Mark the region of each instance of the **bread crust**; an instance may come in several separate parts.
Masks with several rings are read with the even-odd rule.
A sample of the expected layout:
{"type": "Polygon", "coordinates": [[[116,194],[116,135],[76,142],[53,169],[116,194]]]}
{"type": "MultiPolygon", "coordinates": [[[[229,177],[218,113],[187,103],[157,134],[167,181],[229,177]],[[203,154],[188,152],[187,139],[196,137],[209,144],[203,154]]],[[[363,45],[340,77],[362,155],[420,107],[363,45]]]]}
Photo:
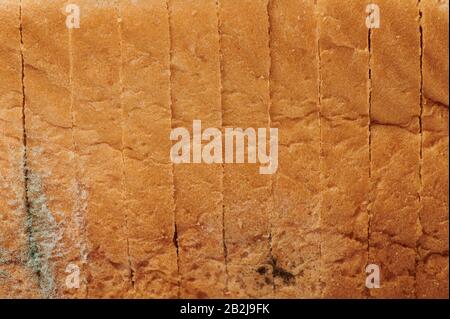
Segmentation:
{"type": "Polygon", "coordinates": [[[0,297],[38,298],[448,298],[448,0],[353,1],[323,0],[84,0],[76,1],[0,0],[0,297]],[[261,175],[262,163],[202,163],[176,164],[171,158],[173,129],[186,127],[193,136],[193,121],[202,121],[202,129],[278,128],[279,144],[277,171],[272,175],[261,175]],[[68,3],[80,7],[81,28],[67,26],[68,3]],[[379,266],[381,288],[370,288],[367,275],[374,265],[379,266]],[[380,25],[368,24],[368,15],[380,13],[380,25]],[[70,285],[72,276],[78,277],[79,288],[70,285]],[[381,10],[368,13],[368,4],[381,10]]]}
{"type": "Polygon", "coordinates": [[[24,153],[23,134],[23,124],[22,107],[23,103],[22,84],[22,72],[20,28],[20,9],[17,1],[1,1],[0,6],[0,55],[0,187],[0,297],[7,298],[32,298],[38,296],[38,281],[32,269],[28,264],[29,256],[29,249],[27,231],[27,215],[25,203],[24,153]]]}
{"type": "MultiPolygon", "coordinates": [[[[269,72],[270,66],[269,43],[269,22],[267,8],[268,0],[245,0],[237,2],[233,0],[219,0],[219,9],[222,61],[222,89],[223,127],[258,128],[265,128],[269,126],[269,72]]],[[[272,200],[271,177],[260,175],[257,166],[249,164],[234,164],[224,166],[224,197],[225,239],[227,250],[228,290],[231,297],[269,297],[273,295],[273,283],[271,267],[269,214],[272,200]]]]}
{"type": "Polygon", "coordinates": [[[136,298],[177,298],[179,284],[176,246],[173,241],[175,231],[174,222],[174,213],[173,168],[167,155],[171,144],[169,138],[171,127],[170,71],[170,56],[169,16],[166,3],[162,1],[151,0],[138,2],[128,1],[119,1],[119,26],[121,42],[121,75],[122,89],[121,100],[123,123],[124,184],[126,202],[129,254],[133,286],[129,295],[136,298]]]}
{"type": "MultiPolygon", "coordinates": [[[[180,276],[180,298],[223,298],[226,287],[226,274],[223,235],[223,165],[211,165],[203,163],[198,164],[178,165],[174,167],[175,181],[176,218],[180,276]]],[[[203,128],[222,128],[220,52],[217,5],[215,0],[169,0],[171,28],[171,60],[172,122],[173,128],[182,127],[189,128],[191,135],[193,120],[200,120],[203,128]]]]}
{"type": "Polygon", "coordinates": [[[368,71],[369,55],[367,37],[368,30],[364,24],[366,1],[353,1],[343,6],[341,1],[318,1],[319,25],[320,79],[320,99],[322,152],[321,171],[322,175],[321,232],[321,279],[323,284],[322,297],[341,297],[364,298],[367,294],[365,286],[365,268],[367,261],[369,167],[369,128],[368,71]]]}
{"type": "Polygon", "coordinates": [[[78,4],[83,13],[82,27],[74,31],[72,36],[73,60],[74,65],[73,76],[74,95],[73,110],[75,120],[74,127],[74,136],[78,152],[80,182],[86,189],[87,194],[86,213],[86,231],[89,247],[89,253],[87,257],[88,297],[92,298],[125,297],[132,284],[128,250],[125,199],[123,173],[123,121],[121,95],[120,67],[121,63],[120,36],[117,20],[118,12],[114,1],[103,1],[81,0],[78,4]]]}
{"type": "Polygon", "coordinates": [[[320,155],[321,147],[318,80],[319,70],[319,63],[317,45],[317,19],[314,2],[301,0],[290,1],[276,0],[269,5],[270,31],[271,66],[270,73],[271,103],[270,108],[271,127],[277,127],[280,133],[279,168],[274,178],[274,205],[270,217],[272,228],[272,254],[275,261],[276,270],[274,274],[275,296],[283,298],[293,298],[297,297],[310,298],[319,297],[321,292],[320,273],[320,155]]]}
{"type": "Polygon", "coordinates": [[[421,151],[420,114],[420,82],[420,37],[419,10],[415,0],[398,2],[379,1],[378,5],[383,13],[383,28],[373,30],[371,38],[371,90],[372,94],[371,107],[371,134],[372,163],[371,204],[370,262],[379,265],[383,273],[383,286],[379,289],[371,291],[371,296],[389,298],[415,296],[415,280],[417,252],[416,247],[421,226],[419,217],[420,203],[419,195],[420,187],[420,155],[421,151]],[[398,12],[402,12],[402,19],[398,19],[398,12]],[[401,65],[394,62],[402,61],[401,65]]]}
{"type": "Polygon", "coordinates": [[[448,240],[449,236],[448,221],[448,193],[442,191],[448,189],[449,172],[448,161],[448,131],[449,127],[448,116],[448,49],[448,1],[425,0],[421,2],[422,50],[422,73],[423,77],[422,98],[422,127],[423,131],[422,170],[422,183],[421,196],[422,208],[420,214],[422,229],[419,245],[419,258],[417,272],[417,298],[448,298],[448,240]]]}

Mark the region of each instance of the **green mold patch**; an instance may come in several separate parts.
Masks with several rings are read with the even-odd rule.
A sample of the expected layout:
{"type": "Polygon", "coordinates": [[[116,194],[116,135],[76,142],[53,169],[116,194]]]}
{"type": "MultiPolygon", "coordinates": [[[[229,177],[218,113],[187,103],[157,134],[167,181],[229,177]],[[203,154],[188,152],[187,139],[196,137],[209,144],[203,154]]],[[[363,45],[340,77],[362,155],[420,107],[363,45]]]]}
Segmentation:
{"type": "Polygon", "coordinates": [[[27,226],[29,239],[28,244],[28,261],[29,265],[37,275],[39,279],[39,285],[44,298],[49,298],[55,296],[56,290],[56,286],[54,278],[54,270],[52,266],[51,261],[55,247],[60,239],[57,222],[48,207],[47,199],[43,190],[42,181],[41,177],[34,172],[28,171],[27,180],[27,196],[28,200],[27,215],[27,226]]]}
{"type": "Polygon", "coordinates": [[[6,250],[2,248],[0,248],[0,266],[8,263],[9,261],[9,259],[8,254],[6,250]]]}
{"type": "Polygon", "coordinates": [[[8,272],[1,270],[0,271],[0,280],[4,280],[10,278],[10,274],[8,272]]]}

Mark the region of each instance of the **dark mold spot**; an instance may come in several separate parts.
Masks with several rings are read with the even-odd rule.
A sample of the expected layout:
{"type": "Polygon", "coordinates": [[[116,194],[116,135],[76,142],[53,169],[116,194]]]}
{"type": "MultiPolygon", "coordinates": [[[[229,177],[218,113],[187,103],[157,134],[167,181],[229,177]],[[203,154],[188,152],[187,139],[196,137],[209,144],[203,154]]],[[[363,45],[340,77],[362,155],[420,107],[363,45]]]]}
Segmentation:
{"type": "Polygon", "coordinates": [[[260,275],[262,275],[266,274],[267,270],[265,266],[262,266],[258,268],[257,271],[260,275]]]}
{"type": "Polygon", "coordinates": [[[281,278],[286,285],[291,285],[295,283],[295,277],[293,274],[286,270],[281,267],[277,266],[277,261],[274,257],[270,259],[269,263],[273,268],[273,278],[277,277],[281,278]]]}

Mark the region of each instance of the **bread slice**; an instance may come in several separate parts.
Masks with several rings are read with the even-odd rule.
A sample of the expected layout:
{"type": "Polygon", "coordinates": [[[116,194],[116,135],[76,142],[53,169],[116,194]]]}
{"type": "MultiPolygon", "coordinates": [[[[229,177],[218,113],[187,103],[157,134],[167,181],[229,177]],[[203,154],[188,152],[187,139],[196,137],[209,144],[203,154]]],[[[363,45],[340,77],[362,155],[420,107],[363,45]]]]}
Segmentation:
{"type": "Polygon", "coordinates": [[[27,176],[27,198],[29,202],[29,229],[30,243],[34,250],[31,254],[31,262],[39,277],[40,291],[43,297],[82,297],[86,294],[84,280],[81,280],[81,285],[77,290],[66,286],[67,270],[73,267],[82,267],[86,247],[80,232],[83,225],[77,211],[78,207],[83,205],[76,176],[76,160],[72,124],[72,98],[69,32],[66,26],[64,12],[66,1],[55,1],[51,2],[26,0],[21,2],[22,10],[22,24],[24,59],[25,113],[25,127],[27,142],[26,156],[27,176]],[[45,15],[46,19],[42,20],[38,18],[45,15]]]}
{"type": "Polygon", "coordinates": [[[123,117],[120,74],[121,58],[120,35],[117,21],[118,13],[115,1],[103,1],[83,0],[76,2],[82,13],[81,27],[74,30],[72,37],[73,59],[73,75],[74,97],[73,109],[75,121],[74,134],[78,155],[80,182],[86,190],[87,197],[86,210],[87,237],[89,241],[88,270],[88,297],[124,297],[132,284],[127,238],[127,211],[125,206],[123,140],[123,117]]]}
{"type": "Polygon", "coordinates": [[[337,0],[318,0],[317,7],[319,18],[320,87],[321,135],[322,151],[321,170],[322,174],[321,235],[321,249],[323,297],[347,297],[360,298],[365,296],[365,274],[364,269],[367,262],[368,205],[369,177],[369,133],[368,70],[369,55],[367,39],[368,31],[364,23],[366,16],[366,1],[352,1],[345,4],[337,0]]]}
{"type": "MultiPolygon", "coordinates": [[[[176,217],[179,250],[180,290],[181,298],[220,298],[224,296],[226,277],[223,238],[223,169],[221,164],[198,164],[175,165],[175,181],[176,217]]],[[[173,119],[173,128],[182,127],[189,128],[192,137],[193,120],[201,120],[202,128],[222,128],[219,41],[216,0],[170,0],[169,4],[171,27],[171,83],[173,119]]]]}
{"type": "Polygon", "coordinates": [[[448,131],[449,127],[448,116],[448,91],[449,87],[448,76],[449,67],[448,60],[449,43],[448,38],[448,23],[449,5],[448,1],[427,0],[421,2],[423,47],[423,62],[422,69],[423,81],[422,100],[423,104],[422,117],[423,138],[422,163],[422,189],[421,193],[422,207],[420,217],[422,228],[422,234],[419,245],[420,258],[417,270],[417,297],[424,298],[448,298],[448,231],[448,185],[449,178],[448,153],[449,142],[448,131]]]}
{"type": "Polygon", "coordinates": [[[320,188],[320,126],[318,96],[318,74],[317,25],[314,2],[307,0],[297,0],[293,1],[273,0],[270,5],[271,65],[270,79],[271,95],[271,127],[279,127],[279,166],[274,187],[274,205],[271,213],[272,235],[272,252],[276,265],[274,276],[276,297],[298,297],[311,298],[320,296],[320,188]]]}
{"type": "Polygon", "coordinates": [[[382,1],[377,2],[383,15],[381,29],[374,29],[371,38],[372,53],[371,57],[372,91],[371,111],[372,133],[371,145],[372,155],[372,181],[370,251],[370,262],[380,266],[382,277],[381,288],[372,290],[370,295],[380,297],[415,297],[415,262],[417,255],[416,246],[420,229],[419,219],[420,161],[420,39],[419,12],[416,1],[411,0],[402,2],[382,1]],[[398,12],[402,12],[402,19],[398,18],[398,12]]]}
{"type": "Polygon", "coordinates": [[[449,82],[448,81],[448,71],[449,65],[446,56],[448,55],[449,43],[447,35],[448,33],[448,20],[449,0],[422,0],[420,8],[422,17],[421,21],[423,40],[423,67],[422,71],[423,75],[423,92],[425,99],[433,101],[448,107],[449,102],[448,91],[449,82]]]}
{"type": "Polygon", "coordinates": [[[22,108],[23,104],[22,85],[22,73],[20,40],[20,10],[18,2],[9,0],[0,3],[0,61],[0,196],[0,298],[31,298],[38,297],[38,281],[36,275],[28,264],[30,252],[27,229],[27,223],[28,219],[25,202],[23,123],[22,108]]]}
{"type": "Polygon", "coordinates": [[[448,0],[355,0],[346,2],[335,0],[77,0],[2,0],[0,10],[0,297],[88,298],[237,298],[298,297],[346,298],[448,298],[448,0]],[[260,175],[262,163],[172,164],[170,130],[184,126],[192,132],[193,120],[202,120],[202,128],[279,128],[279,165],[275,175],[260,175]],[[81,10],[81,29],[66,29],[66,4],[76,4],[81,10]],[[381,28],[369,30],[366,24],[368,3],[380,6],[381,28]],[[381,289],[367,289],[366,265],[380,266],[381,289]],[[74,290],[66,283],[79,268],[80,287],[74,290]]]}
{"type": "MultiPolygon", "coordinates": [[[[270,65],[269,42],[269,22],[267,8],[268,0],[219,0],[219,9],[222,61],[222,92],[223,128],[267,128],[269,124],[269,73],[270,65]]],[[[272,200],[271,183],[271,176],[259,174],[258,166],[254,164],[226,164],[224,168],[224,198],[225,236],[227,251],[228,291],[232,297],[266,297],[273,294],[273,289],[269,239],[270,235],[269,215],[272,200]]]]}
{"type": "Polygon", "coordinates": [[[174,234],[174,209],[172,165],[169,158],[170,142],[169,138],[171,129],[169,55],[170,44],[168,11],[164,1],[150,0],[137,2],[131,1],[121,1],[119,9],[122,50],[122,82],[123,90],[121,102],[123,113],[123,143],[125,189],[129,251],[131,265],[133,272],[134,293],[130,296],[141,298],[172,298],[178,296],[178,273],[176,248],[173,242],[174,234]]]}

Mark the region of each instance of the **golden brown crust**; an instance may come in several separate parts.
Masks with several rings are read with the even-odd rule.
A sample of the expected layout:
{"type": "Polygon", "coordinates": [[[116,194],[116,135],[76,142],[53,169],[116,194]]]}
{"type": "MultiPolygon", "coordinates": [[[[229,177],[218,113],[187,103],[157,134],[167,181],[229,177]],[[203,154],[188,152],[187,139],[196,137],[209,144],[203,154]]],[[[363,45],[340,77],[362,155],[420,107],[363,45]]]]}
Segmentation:
{"type": "Polygon", "coordinates": [[[132,284],[127,243],[126,214],[124,202],[123,175],[122,113],[120,71],[121,56],[117,9],[110,0],[99,3],[92,0],[77,1],[83,13],[82,27],[73,31],[72,40],[74,70],[73,74],[74,96],[73,109],[75,121],[74,134],[78,155],[80,182],[86,190],[86,232],[89,243],[89,253],[87,257],[88,297],[124,297],[132,284]]]}
{"type": "Polygon", "coordinates": [[[275,293],[277,297],[302,297],[311,298],[320,296],[320,190],[320,129],[318,89],[317,19],[315,13],[314,1],[304,0],[287,1],[277,0],[271,2],[269,13],[271,25],[271,69],[270,76],[271,98],[271,126],[280,129],[279,168],[274,181],[274,205],[271,213],[272,235],[272,255],[276,261],[275,284],[275,293]]]}
{"type": "MultiPolygon", "coordinates": [[[[220,298],[224,296],[226,281],[223,238],[223,199],[222,176],[223,169],[221,165],[203,164],[176,165],[174,172],[175,179],[176,219],[179,251],[180,293],[182,298],[220,298]]],[[[171,79],[173,122],[173,127],[188,127],[192,137],[193,120],[201,120],[203,129],[212,127],[220,129],[222,124],[221,111],[221,93],[218,18],[216,0],[169,0],[171,28],[171,79]]]]}
{"type": "Polygon", "coordinates": [[[65,0],[6,0],[0,4],[0,297],[88,298],[234,298],[238,297],[337,298],[448,298],[448,0],[375,1],[380,10],[381,27],[369,30],[366,24],[368,0],[343,1],[337,0],[77,0],[81,13],[81,28],[67,29],[65,0]],[[180,127],[191,129],[194,120],[202,120],[202,128],[279,128],[279,166],[275,175],[260,175],[259,164],[172,164],[170,130],[180,127]],[[380,265],[381,289],[366,288],[366,265],[380,265]],[[74,290],[66,284],[73,265],[80,269],[80,287],[74,290]]]}
{"type": "Polygon", "coordinates": [[[169,17],[165,2],[157,0],[136,2],[130,1],[121,1],[119,11],[122,53],[122,93],[121,102],[123,113],[124,173],[129,252],[134,288],[129,296],[141,298],[172,298],[178,296],[178,273],[176,248],[173,242],[174,232],[174,211],[172,166],[166,154],[171,145],[169,138],[171,126],[169,55],[170,46],[169,29],[169,17]]]}
{"type": "Polygon", "coordinates": [[[369,168],[369,139],[368,66],[369,56],[367,38],[368,29],[364,26],[366,1],[353,1],[343,7],[341,1],[318,1],[319,25],[320,73],[320,96],[322,155],[321,168],[322,178],[321,182],[322,192],[321,215],[321,242],[322,280],[323,286],[322,297],[346,297],[361,298],[365,296],[365,276],[364,269],[367,262],[368,202],[369,168]]]}
{"type": "Polygon", "coordinates": [[[419,259],[417,271],[417,298],[448,298],[448,231],[448,193],[443,191],[448,189],[449,172],[448,161],[448,131],[449,127],[448,118],[448,13],[448,1],[427,0],[421,2],[423,47],[423,64],[422,69],[423,81],[422,100],[423,106],[422,115],[423,137],[422,166],[422,188],[421,192],[422,208],[420,213],[422,232],[419,243],[419,259]]]}
{"type": "Polygon", "coordinates": [[[380,266],[383,276],[383,286],[379,289],[370,291],[372,297],[415,297],[416,247],[420,229],[419,211],[420,207],[419,193],[420,187],[420,55],[420,36],[419,11],[416,0],[400,2],[378,1],[382,15],[381,29],[372,30],[371,43],[372,50],[371,59],[371,85],[372,89],[371,110],[372,133],[371,146],[372,163],[371,204],[370,261],[380,266]],[[402,19],[398,19],[398,12],[402,12],[402,19]]]}
{"type": "Polygon", "coordinates": [[[29,249],[27,231],[27,216],[25,204],[25,188],[23,160],[24,154],[23,139],[22,106],[23,102],[21,77],[22,75],[20,39],[20,10],[17,2],[8,0],[0,3],[0,52],[0,187],[0,298],[31,298],[39,296],[38,287],[38,280],[29,264],[29,249]]]}
{"type": "Polygon", "coordinates": [[[65,284],[66,275],[65,270],[71,264],[81,267],[83,256],[83,245],[80,239],[80,221],[76,212],[79,201],[79,188],[76,177],[76,159],[72,129],[70,67],[69,33],[65,25],[64,7],[67,1],[55,1],[51,3],[43,1],[21,1],[24,61],[25,127],[27,142],[26,158],[27,162],[27,196],[29,203],[29,243],[34,249],[30,257],[34,269],[38,274],[41,297],[81,297],[85,295],[85,289],[68,289],[65,284]],[[36,19],[44,14],[47,19],[36,19]]]}
{"type": "MultiPolygon", "coordinates": [[[[269,22],[267,8],[268,0],[245,0],[237,2],[233,0],[219,0],[219,8],[222,60],[222,89],[223,127],[264,128],[269,126],[269,70],[270,66],[269,45],[269,22]]],[[[259,175],[258,166],[247,164],[225,164],[224,182],[225,238],[227,250],[228,290],[230,297],[270,297],[273,293],[272,277],[270,268],[269,219],[271,196],[270,177],[259,175]]]]}

